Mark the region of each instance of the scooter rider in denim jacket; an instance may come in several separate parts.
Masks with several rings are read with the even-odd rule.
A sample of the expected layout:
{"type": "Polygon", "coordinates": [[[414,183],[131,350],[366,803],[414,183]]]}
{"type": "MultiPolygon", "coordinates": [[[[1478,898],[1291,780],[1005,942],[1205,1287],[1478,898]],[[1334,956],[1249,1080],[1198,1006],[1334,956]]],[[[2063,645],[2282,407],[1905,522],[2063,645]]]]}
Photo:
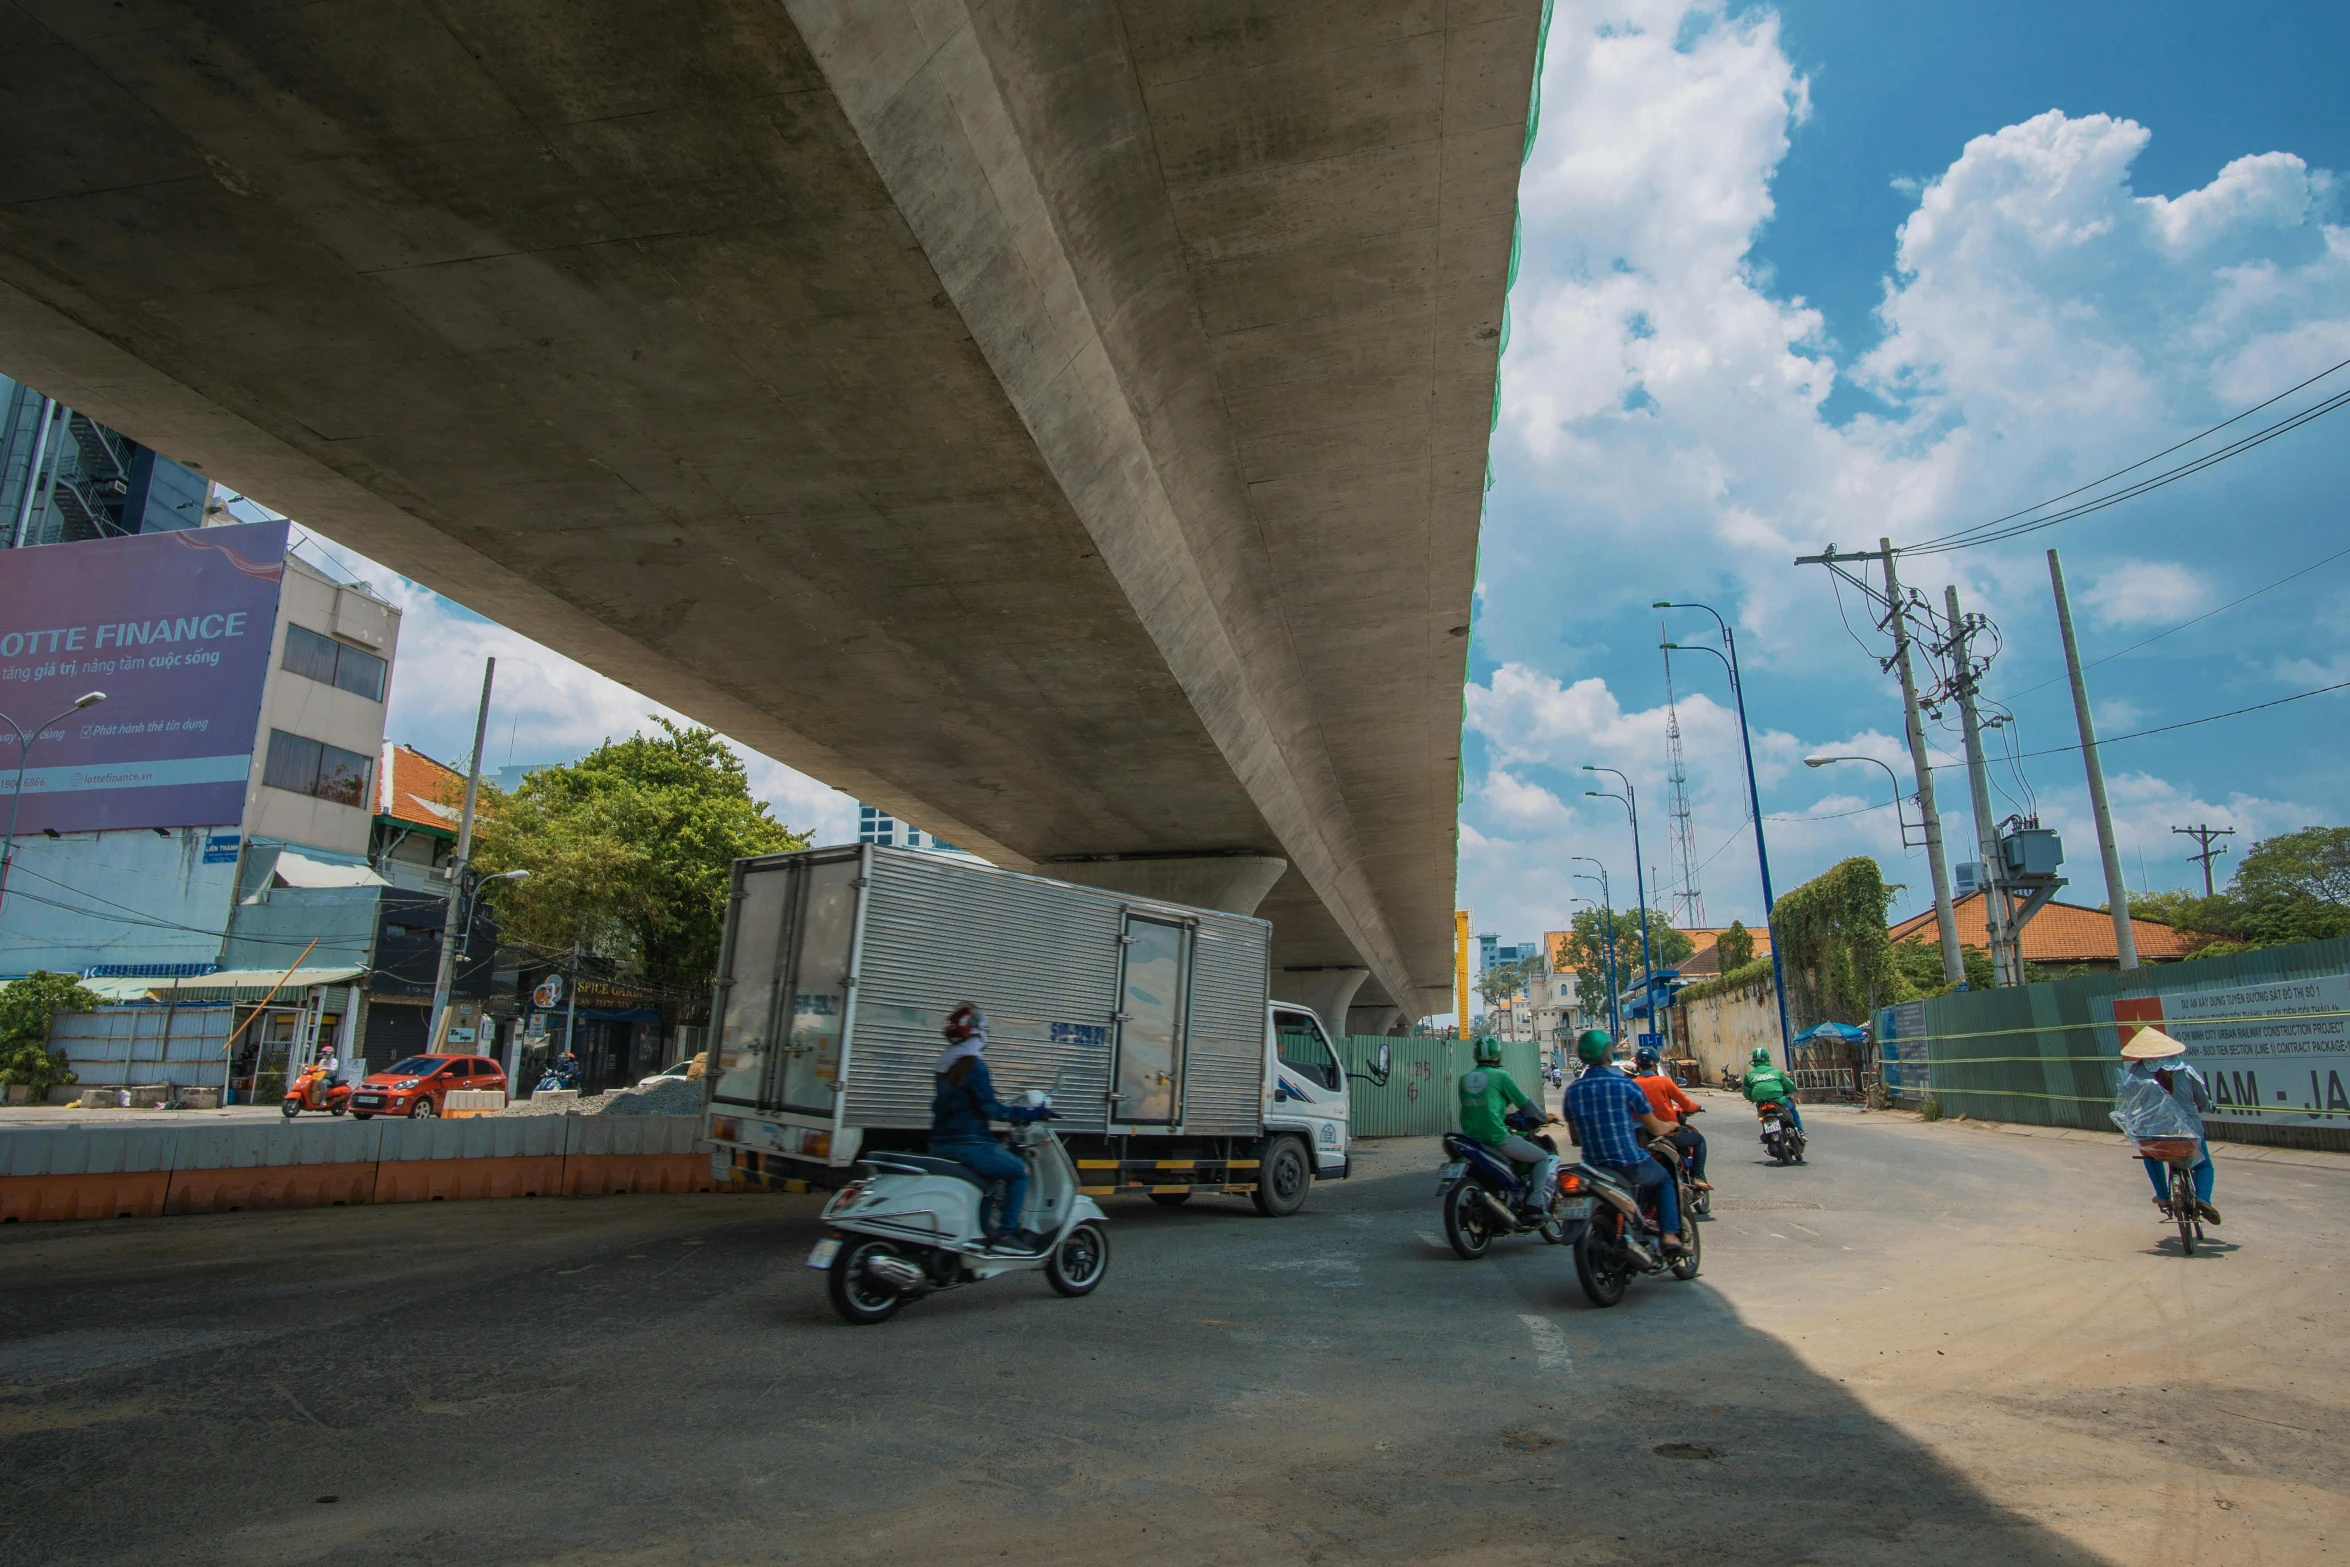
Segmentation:
{"type": "Polygon", "coordinates": [[[1044,1250],[1051,1238],[1016,1227],[1022,1213],[1029,1173],[1026,1161],[996,1141],[989,1123],[998,1120],[1020,1125],[1051,1116],[1051,1110],[1006,1105],[997,1100],[983,1055],[986,1044],[986,1017],[976,1005],[968,1002],[956,1007],[942,1032],[949,1044],[934,1063],[935,1084],[929,1150],[935,1156],[957,1160],[987,1180],[1005,1182],[1003,1200],[986,1226],[989,1247],[1031,1253],[1044,1250]]]}

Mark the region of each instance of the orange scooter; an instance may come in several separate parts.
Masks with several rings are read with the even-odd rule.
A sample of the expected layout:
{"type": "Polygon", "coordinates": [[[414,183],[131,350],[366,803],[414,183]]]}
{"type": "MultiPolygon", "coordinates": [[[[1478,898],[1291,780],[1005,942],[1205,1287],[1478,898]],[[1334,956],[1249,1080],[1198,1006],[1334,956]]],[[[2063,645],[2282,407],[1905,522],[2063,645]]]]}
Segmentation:
{"type": "Polygon", "coordinates": [[[288,1088],[281,1106],[283,1115],[290,1120],[305,1110],[322,1111],[338,1117],[346,1113],[352,1091],[350,1084],[330,1077],[321,1062],[313,1062],[300,1073],[288,1088]]]}

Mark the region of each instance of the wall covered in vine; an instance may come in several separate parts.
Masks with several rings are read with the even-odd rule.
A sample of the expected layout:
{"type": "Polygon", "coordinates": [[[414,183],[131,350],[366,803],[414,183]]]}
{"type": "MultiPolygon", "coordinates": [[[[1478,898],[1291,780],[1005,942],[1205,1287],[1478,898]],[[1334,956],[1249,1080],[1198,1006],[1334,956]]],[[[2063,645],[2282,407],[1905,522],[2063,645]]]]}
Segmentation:
{"type": "Polygon", "coordinates": [[[1903,999],[1909,993],[1895,966],[1885,919],[1893,897],[1874,858],[1856,855],[1780,897],[1773,912],[1772,931],[1781,954],[1789,992],[1790,1021],[1797,1032],[1824,1020],[1867,1025],[1876,1007],[1903,999]]]}

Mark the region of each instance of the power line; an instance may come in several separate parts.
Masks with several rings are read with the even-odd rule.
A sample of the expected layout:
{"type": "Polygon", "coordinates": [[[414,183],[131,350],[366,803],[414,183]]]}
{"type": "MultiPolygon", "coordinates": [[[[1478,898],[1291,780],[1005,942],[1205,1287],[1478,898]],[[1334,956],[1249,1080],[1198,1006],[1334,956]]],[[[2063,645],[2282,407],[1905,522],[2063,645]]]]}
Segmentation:
{"type": "MultiPolygon", "coordinates": [[[[2251,713],[2350,688],[2350,681],[2344,681],[2264,702],[2212,715],[2103,738],[2096,742],[2099,747],[2201,725],[2251,713]]],[[[2076,753],[2080,747],[2076,744],[2020,753],[2018,759],[2041,756],[2076,753]]],[[[1932,764],[1938,769],[1961,765],[1956,763],[1932,764]]]]}
{"type": "MultiPolygon", "coordinates": [[[[2084,670],[2118,659],[2228,610],[2246,603],[2336,560],[2350,555],[2350,547],[2337,551],[2245,595],[2168,628],[2129,646],[2090,661],[2082,666],[2084,670]]],[[[2066,681],[2068,676],[2061,674],[2012,694],[2018,698],[2066,681]]]]}
{"type": "Polygon", "coordinates": [[[1943,553],[2010,538],[2082,516],[2145,493],[2265,443],[2350,402],[2350,392],[2340,393],[2214,451],[2138,482],[2117,493],[2085,502],[2047,517],[2033,518],[2033,514],[2094,490],[2197,443],[2350,366],[2347,359],[2257,405],[2150,456],[2082,486],[1991,521],[1902,548],[1904,553],[1928,554],[1943,553]]]}

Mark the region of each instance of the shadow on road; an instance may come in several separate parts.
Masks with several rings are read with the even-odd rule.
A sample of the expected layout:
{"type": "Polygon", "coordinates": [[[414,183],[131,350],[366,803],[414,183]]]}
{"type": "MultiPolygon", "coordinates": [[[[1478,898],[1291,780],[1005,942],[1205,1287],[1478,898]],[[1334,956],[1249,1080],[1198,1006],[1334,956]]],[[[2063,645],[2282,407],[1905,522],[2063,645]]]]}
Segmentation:
{"type": "Polygon", "coordinates": [[[1418,1170],[1321,1188],[1305,1215],[1267,1222],[1236,1200],[1115,1204],[1115,1270],[1096,1297],[1062,1301],[1031,1274],[923,1302],[880,1329],[839,1324],[801,1260],[816,1234],[813,1200],[701,1197],[367,1209],[46,1227],[0,1236],[0,1548],[12,1559],[69,1562],[766,1559],[820,1561],[1612,1561],[2074,1563],[2091,1559],[1983,1494],[1740,1316],[1713,1284],[1641,1280],[1612,1312],[1583,1303],[1568,1251],[1528,1239],[1466,1264],[1442,1249],[1429,1178],[1418,1170]]]}

